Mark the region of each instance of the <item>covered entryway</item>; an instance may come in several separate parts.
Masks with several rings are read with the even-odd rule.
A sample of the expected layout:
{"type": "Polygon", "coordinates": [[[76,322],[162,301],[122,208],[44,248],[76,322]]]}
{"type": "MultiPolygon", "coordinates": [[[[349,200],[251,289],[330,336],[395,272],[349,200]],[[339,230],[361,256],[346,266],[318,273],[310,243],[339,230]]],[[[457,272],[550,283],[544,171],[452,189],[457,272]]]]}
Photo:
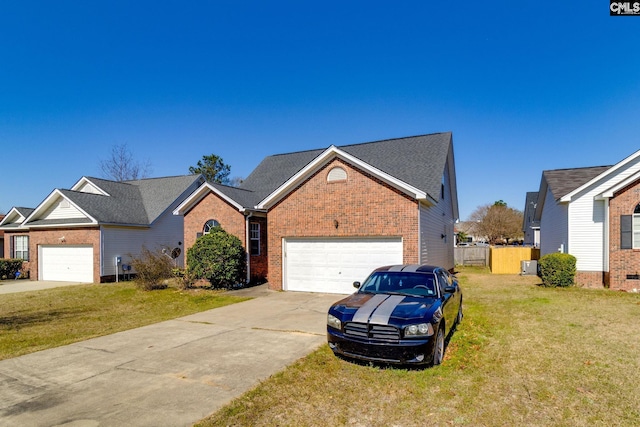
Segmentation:
{"type": "Polygon", "coordinates": [[[362,281],[377,267],[393,264],[401,264],[403,260],[403,252],[402,239],[398,238],[290,238],[284,239],[283,249],[284,253],[283,289],[290,291],[319,292],[349,294],[354,292],[353,281],[362,281]]]}
{"type": "Polygon", "coordinates": [[[39,280],[79,282],[93,282],[93,247],[90,245],[42,245],[38,247],[39,265],[39,280]]]}

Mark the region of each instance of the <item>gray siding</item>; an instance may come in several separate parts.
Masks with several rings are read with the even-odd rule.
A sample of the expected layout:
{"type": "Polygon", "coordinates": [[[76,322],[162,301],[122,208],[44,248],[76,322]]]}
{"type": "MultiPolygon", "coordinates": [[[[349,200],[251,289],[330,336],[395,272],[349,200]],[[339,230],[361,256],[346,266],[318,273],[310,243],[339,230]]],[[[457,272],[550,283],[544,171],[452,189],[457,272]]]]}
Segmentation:
{"type": "Polygon", "coordinates": [[[455,264],[454,255],[454,223],[452,203],[452,194],[450,186],[449,171],[448,166],[444,173],[444,198],[434,205],[428,205],[421,203],[419,209],[420,243],[420,263],[438,265],[448,269],[453,268],[455,264]]]}
{"type": "Polygon", "coordinates": [[[542,213],[541,222],[541,229],[540,244],[541,256],[549,253],[558,252],[560,247],[564,245],[564,251],[566,254],[569,250],[568,245],[568,208],[567,204],[561,204],[556,202],[550,189],[545,196],[544,208],[542,213]]]}
{"type": "Polygon", "coordinates": [[[151,228],[142,228],[115,226],[102,226],[102,255],[101,276],[108,276],[115,275],[115,257],[120,256],[124,264],[130,263],[131,255],[138,256],[141,252],[143,246],[152,251],[159,251],[164,248],[170,251],[175,248],[180,248],[182,254],[175,260],[177,267],[184,267],[184,247],[183,240],[184,236],[183,215],[174,215],[168,210],[151,228]]]}

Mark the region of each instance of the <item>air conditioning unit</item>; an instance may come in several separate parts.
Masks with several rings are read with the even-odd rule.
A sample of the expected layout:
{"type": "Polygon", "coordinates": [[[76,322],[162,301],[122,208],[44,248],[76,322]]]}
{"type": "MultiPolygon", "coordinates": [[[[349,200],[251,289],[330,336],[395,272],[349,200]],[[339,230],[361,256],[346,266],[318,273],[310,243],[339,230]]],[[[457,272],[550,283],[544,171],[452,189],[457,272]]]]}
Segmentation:
{"type": "Polygon", "coordinates": [[[537,275],[537,260],[528,260],[526,261],[521,261],[521,275],[537,275]]]}

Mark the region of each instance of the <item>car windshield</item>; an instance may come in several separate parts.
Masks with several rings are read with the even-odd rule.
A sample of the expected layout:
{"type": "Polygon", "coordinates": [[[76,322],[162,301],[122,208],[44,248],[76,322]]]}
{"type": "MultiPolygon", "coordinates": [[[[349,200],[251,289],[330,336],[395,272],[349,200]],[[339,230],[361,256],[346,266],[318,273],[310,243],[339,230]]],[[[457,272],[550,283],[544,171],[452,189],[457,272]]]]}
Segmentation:
{"type": "Polygon", "coordinates": [[[365,293],[391,293],[416,296],[433,297],[437,295],[435,276],[431,273],[421,273],[391,272],[375,272],[371,274],[360,288],[358,292],[365,293]]]}

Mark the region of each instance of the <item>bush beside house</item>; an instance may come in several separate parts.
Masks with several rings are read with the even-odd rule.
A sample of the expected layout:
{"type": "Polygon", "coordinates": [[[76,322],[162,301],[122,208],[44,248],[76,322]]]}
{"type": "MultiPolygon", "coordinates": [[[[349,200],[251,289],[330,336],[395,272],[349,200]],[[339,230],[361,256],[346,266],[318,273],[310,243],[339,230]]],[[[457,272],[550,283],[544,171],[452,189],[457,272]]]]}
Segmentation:
{"type": "Polygon", "coordinates": [[[543,286],[550,287],[566,287],[575,285],[576,266],[576,258],[572,255],[564,253],[551,253],[540,258],[539,263],[539,274],[543,282],[543,286]]]}
{"type": "Polygon", "coordinates": [[[24,260],[20,259],[0,259],[0,280],[9,279],[14,279],[17,277],[16,274],[21,271],[24,260]]]}
{"type": "Polygon", "coordinates": [[[198,238],[187,253],[188,273],[193,279],[207,279],[213,288],[230,288],[245,281],[246,269],[246,254],[241,241],[237,237],[226,232],[220,227],[213,227],[209,233],[198,238]]]}

